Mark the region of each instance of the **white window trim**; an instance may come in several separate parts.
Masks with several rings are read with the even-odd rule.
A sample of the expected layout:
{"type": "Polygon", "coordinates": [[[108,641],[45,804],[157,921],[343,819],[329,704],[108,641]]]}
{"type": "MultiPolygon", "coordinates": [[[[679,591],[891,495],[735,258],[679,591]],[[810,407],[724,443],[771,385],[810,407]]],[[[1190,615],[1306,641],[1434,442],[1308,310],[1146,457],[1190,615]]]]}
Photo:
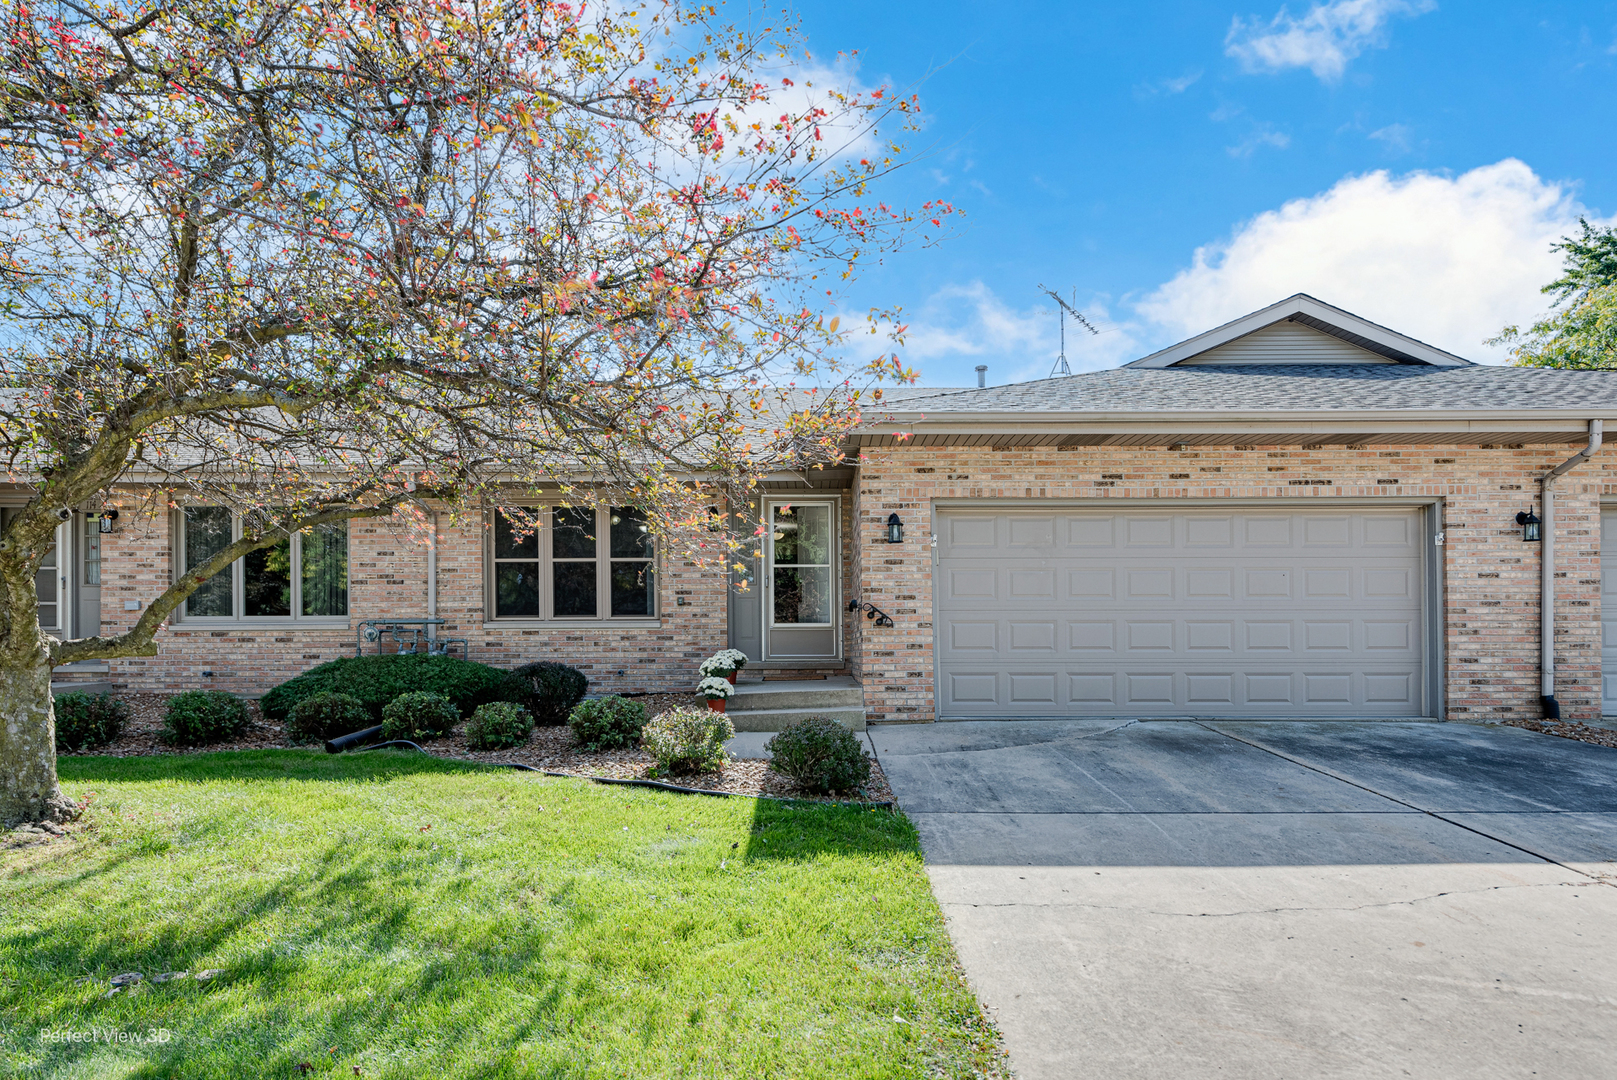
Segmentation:
{"type": "Polygon", "coordinates": [[[766,499],[763,519],[766,543],[762,568],[765,579],[766,629],[839,629],[841,621],[839,607],[842,590],[841,572],[842,548],[840,497],[801,497],[782,496],[766,499]],[[782,505],[796,507],[810,505],[826,506],[829,511],[831,538],[828,564],[786,564],[792,566],[829,566],[831,607],[829,621],[820,623],[780,623],[775,621],[774,573],[775,567],[773,517],[775,507],[782,505]]]}
{"type": "MultiPolygon", "coordinates": [[[[217,627],[285,628],[293,626],[311,628],[350,628],[353,611],[352,571],[353,567],[352,534],[348,532],[349,552],[346,586],[349,602],[349,614],[338,616],[302,616],[301,532],[292,535],[292,560],[290,614],[285,616],[246,616],[241,614],[244,602],[244,557],[234,561],[227,572],[231,575],[232,616],[202,616],[189,614],[186,610],[188,601],[182,601],[170,617],[174,624],[200,628],[217,627]]],[[[175,580],[187,572],[185,564],[185,508],[174,512],[172,525],[174,574],[175,580]]],[[[231,512],[231,535],[233,543],[241,537],[241,516],[231,512]]],[[[349,523],[345,520],[341,523],[346,532],[349,523]]],[[[189,509],[205,508],[200,504],[189,509]]]]}
{"type": "MultiPolygon", "coordinates": [[[[77,598],[76,575],[72,562],[73,526],[77,524],[78,516],[57,527],[54,534],[56,557],[55,571],[57,579],[56,619],[53,625],[40,624],[40,630],[66,640],[77,598]]],[[[26,508],[27,503],[0,503],[0,510],[19,511],[26,508]]]]}
{"type": "MultiPolygon", "coordinates": [[[[643,561],[631,559],[613,560],[610,554],[610,505],[602,504],[595,506],[596,521],[597,607],[604,613],[593,617],[553,617],[553,570],[552,545],[548,538],[552,528],[552,514],[559,503],[512,503],[513,507],[544,512],[537,529],[541,616],[536,618],[529,616],[499,617],[497,613],[495,541],[497,509],[490,509],[485,516],[484,569],[484,629],[597,628],[606,626],[623,627],[659,627],[662,623],[661,583],[662,571],[660,546],[654,542],[651,563],[654,584],[652,591],[653,612],[649,615],[611,616],[611,564],[615,561],[643,561]]],[[[498,562],[530,562],[534,560],[503,559],[498,562]]]]}

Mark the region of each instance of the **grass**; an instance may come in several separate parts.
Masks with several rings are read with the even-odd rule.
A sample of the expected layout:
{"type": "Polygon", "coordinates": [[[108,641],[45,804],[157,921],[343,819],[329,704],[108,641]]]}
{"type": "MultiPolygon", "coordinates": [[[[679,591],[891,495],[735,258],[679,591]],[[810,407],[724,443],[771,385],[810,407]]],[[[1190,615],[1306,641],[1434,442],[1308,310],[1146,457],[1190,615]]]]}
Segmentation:
{"type": "Polygon", "coordinates": [[[992,1074],[1001,1061],[990,1029],[958,971],[910,824],[900,814],[857,808],[701,797],[601,786],[392,752],[336,757],[305,751],[261,751],[166,757],[61,759],[64,790],[92,801],[80,839],[0,853],[0,1075],[22,1077],[228,1078],[333,1075],[379,1077],[961,1077],[992,1074]],[[115,973],[223,969],[213,981],[177,980],[104,997],[115,973]],[[102,1042],[73,1043],[41,1033],[98,1032],[102,1042]]]}

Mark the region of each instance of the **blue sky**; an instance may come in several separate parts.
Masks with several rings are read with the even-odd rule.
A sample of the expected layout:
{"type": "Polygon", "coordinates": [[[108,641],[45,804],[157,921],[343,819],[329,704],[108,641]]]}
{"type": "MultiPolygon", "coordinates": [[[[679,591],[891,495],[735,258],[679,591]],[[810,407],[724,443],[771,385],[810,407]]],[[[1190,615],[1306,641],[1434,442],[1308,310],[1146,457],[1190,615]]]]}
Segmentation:
{"type": "Polygon", "coordinates": [[[913,144],[922,154],[893,184],[894,202],[949,198],[966,212],[959,233],[937,248],[897,253],[867,272],[843,302],[851,314],[871,305],[903,305],[912,320],[906,357],[931,385],[964,385],[984,362],[994,383],[1044,376],[1055,356],[1055,314],[1037,284],[1072,290],[1105,334],[1067,345],[1075,371],[1121,363],[1301,290],[1475,360],[1504,359],[1482,339],[1544,309],[1538,290],[1560,263],[1546,248],[1584,213],[1598,219],[1617,211],[1613,107],[1617,97],[1617,3],[1460,3],[1455,0],[1346,0],[1285,6],[1269,1],[1094,4],[808,1],[798,7],[816,63],[857,48],[857,81],[918,88],[929,123],[913,144]]]}

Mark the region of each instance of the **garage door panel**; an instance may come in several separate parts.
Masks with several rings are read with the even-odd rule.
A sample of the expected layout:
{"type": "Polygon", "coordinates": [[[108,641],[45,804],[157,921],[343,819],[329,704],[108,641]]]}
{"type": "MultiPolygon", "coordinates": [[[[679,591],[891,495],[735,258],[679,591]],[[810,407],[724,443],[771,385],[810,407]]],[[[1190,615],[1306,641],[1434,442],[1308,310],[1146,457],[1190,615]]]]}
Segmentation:
{"type": "Polygon", "coordinates": [[[1056,647],[1056,624],[1052,621],[1016,621],[1009,624],[1010,640],[1009,645],[1011,652],[1022,653],[1034,652],[1053,653],[1056,647]]]}
{"type": "Polygon", "coordinates": [[[999,599],[998,574],[994,567],[978,568],[951,568],[943,577],[945,587],[941,601],[964,600],[978,601],[999,599]]]}
{"type": "Polygon", "coordinates": [[[1111,568],[1082,568],[1068,570],[1066,576],[1068,588],[1068,596],[1073,599],[1093,600],[1098,599],[1114,599],[1116,594],[1116,574],[1111,568]]]}
{"type": "Polygon", "coordinates": [[[1126,586],[1125,595],[1130,601],[1172,599],[1174,596],[1174,570],[1170,567],[1152,567],[1125,571],[1126,586]]]}
{"type": "Polygon", "coordinates": [[[1232,549],[1235,542],[1235,518],[1229,515],[1210,515],[1206,517],[1187,518],[1185,522],[1185,547],[1193,549],[1208,548],[1232,549]]]}
{"type": "Polygon", "coordinates": [[[1345,549],[1352,546],[1354,542],[1354,518],[1347,515],[1311,515],[1303,520],[1303,532],[1304,548],[1331,547],[1345,549]]]}
{"type": "Polygon", "coordinates": [[[1233,621],[1186,621],[1184,641],[1188,650],[1203,653],[1213,651],[1225,653],[1233,653],[1235,649],[1236,629],[1233,621]]]}
{"type": "Polygon", "coordinates": [[[1129,620],[1126,625],[1126,636],[1127,646],[1129,653],[1146,652],[1174,652],[1175,646],[1174,622],[1165,620],[1159,621],[1129,620]]]}
{"type": "Polygon", "coordinates": [[[1031,547],[1043,549],[1053,548],[1055,543],[1055,522],[1053,518],[1014,518],[1009,521],[1008,540],[1010,548],[1031,547]]]}
{"type": "Polygon", "coordinates": [[[1312,600],[1335,600],[1352,598],[1352,572],[1348,568],[1338,567],[1329,568],[1308,568],[1303,571],[1303,597],[1312,600]]]}
{"type": "Polygon", "coordinates": [[[1263,568],[1246,568],[1244,575],[1244,597],[1249,600],[1290,600],[1292,596],[1292,587],[1293,575],[1288,568],[1261,567],[1263,568]]]}
{"type": "Polygon", "coordinates": [[[1235,587],[1236,575],[1233,567],[1202,568],[1188,567],[1185,571],[1185,586],[1186,598],[1192,600],[1208,600],[1227,601],[1235,599],[1235,587]]]}
{"type": "Polygon", "coordinates": [[[1162,548],[1175,546],[1174,520],[1171,516],[1132,517],[1125,518],[1126,548],[1162,548]]]}
{"type": "Polygon", "coordinates": [[[1419,517],[1417,511],[1208,512],[1085,512],[972,514],[972,530],[962,533],[945,512],[944,537],[993,538],[993,549],[940,555],[937,602],[940,715],[950,717],[1126,715],[1291,716],[1423,716],[1426,670],[1419,517]]]}
{"type": "Polygon", "coordinates": [[[997,654],[999,642],[999,624],[995,621],[952,621],[948,628],[949,633],[948,642],[950,650],[957,652],[985,652],[997,654]]]}
{"type": "Polygon", "coordinates": [[[1110,619],[1105,621],[1076,621],[1068,623],[1070,649],[1076,652],[1115,651],[1116,643],[1116,623],[1110,619]]]}
{"type": "Polygon", "coordinates": [[[970,554],[969,549],[992,550],[999,546],[997,534],[1000,518],[993,516],[953,516],[948,519],[948,527],[944,532],[949,554],[970,554]]]}

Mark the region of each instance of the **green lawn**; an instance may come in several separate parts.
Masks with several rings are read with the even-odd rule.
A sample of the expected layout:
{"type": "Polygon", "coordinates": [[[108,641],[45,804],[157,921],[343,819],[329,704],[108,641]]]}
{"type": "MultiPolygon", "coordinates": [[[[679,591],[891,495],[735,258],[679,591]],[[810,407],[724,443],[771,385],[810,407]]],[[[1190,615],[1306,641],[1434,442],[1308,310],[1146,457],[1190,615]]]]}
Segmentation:
{"type": "Polygon", "coordinates": [[[1002,1059],[955,962],[910,823],[891,811],[681,795],[555,779],[389,751],[337,757],[306,751],[266,751],[175,757],[61,759],[63,786],[71,796],[94,795],[80,840],[0,853],[0,1077],[232,1078],[331,1075],[378,1077],[963,1077],[992,1073],[1002,1059]],[[111,975],[223,969],[213,981],[178,980],[104,998],[111,975]],[[168,1041],[71,1043],[41,1032],[115,1032],[147,1037],[166,1029],[168,1041]]]}

